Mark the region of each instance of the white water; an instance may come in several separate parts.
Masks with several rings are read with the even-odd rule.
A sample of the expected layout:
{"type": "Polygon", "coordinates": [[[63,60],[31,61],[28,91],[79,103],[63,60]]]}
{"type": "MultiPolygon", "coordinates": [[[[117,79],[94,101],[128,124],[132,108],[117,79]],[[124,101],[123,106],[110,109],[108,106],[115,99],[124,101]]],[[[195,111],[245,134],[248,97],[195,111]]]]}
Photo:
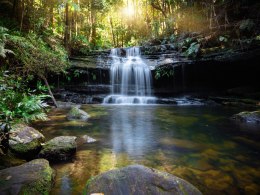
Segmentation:
{"type": "Polygon", "coordinates": [[[151,84],[151,72],[147,64],[142,60],[141,55],[140,48],[136,47],[126,49],[126,57],[122,57],[120,54],[120,49],[116,48],[111,50],[110,56],[112,59],[112,63],[110,69],[111,89],[111,93],[109,96],[105,97],[103,103],[106,104],[143,104],[154,103],[156,99],[155,97],[152,97],[151,84]]]}

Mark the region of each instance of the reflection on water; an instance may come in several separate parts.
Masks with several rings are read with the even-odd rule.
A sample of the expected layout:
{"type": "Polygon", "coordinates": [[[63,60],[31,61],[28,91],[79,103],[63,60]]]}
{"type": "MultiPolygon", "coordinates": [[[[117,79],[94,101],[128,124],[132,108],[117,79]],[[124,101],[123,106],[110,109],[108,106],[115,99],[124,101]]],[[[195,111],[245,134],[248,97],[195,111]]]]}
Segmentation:
{"type": "Polygon", "coordinates": [[[61,194],[67,195],[71,194],[71,189],[72,191],[71,187],[71,183],[70,179],[71,180],[67,175],[63,175],[61,179],[61,194]]]}
{"type": "Polygon", "coordinates": [[[256,126],[248,125],[239,125],[227,119],[233,114],[240,111],[221,107],[198,107],[154,106],[105,106],[97,105],[83,107],[92,117],[86,122],[71,122],[67,121],[65,115],[69,110],[57,110],[52,112],[50,116],[51,121],[42,122],[35,125],[38,129],[42,129],[48,139],[61,135],[75,135],[79,136],[87,134],[98,140],[97,142],[80,146],[75,157],[72,162],[51,165],[57,170],[56,182],[51,194],[82,194],[88,179],[102,172],[131,164],[138,163],[164,171],[168,172],[185,179],[197,187],[205,194],[256,194],[260,193],[259,179],[260,179],[259,144],[260,133],[256,126]]]}
{"type": "Polygon", "coordinates": [[[124,109],[122,106],[121,109],[115,109],[115,111],[111,113],[109,121],[111,121],[110,131],[111,129],[110,138],[112,145],[112,150],[116,153],[121,153],[125,152],[130,156],[141,157],[148,152],[153,146],[153,128],[156,128],[156,126],[153,122],[154,115],[153,110],[148,111],[148,112],[141,107],[137,107],[134,109],[124,109]]]}

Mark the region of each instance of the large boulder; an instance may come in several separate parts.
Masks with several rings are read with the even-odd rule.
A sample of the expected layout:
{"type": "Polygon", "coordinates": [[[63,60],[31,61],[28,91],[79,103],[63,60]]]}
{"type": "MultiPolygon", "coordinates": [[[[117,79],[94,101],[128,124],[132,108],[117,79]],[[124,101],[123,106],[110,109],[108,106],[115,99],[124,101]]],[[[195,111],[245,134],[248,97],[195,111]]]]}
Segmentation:
{"type": "Polygon", "coordinates": [[[74,107],[73,106],[67,115],[67,119],[70,120],[76,120],[85,121],[91,116],[88,113],[82,110],[75,106],[74,107]]]}
{"type": "Polygon", "coordinates": [[[232,116],[232,119],[237,120],[241,122],[252,123],[260,124],[260,111],[256,111],[250,112],[244,111],[246,112],[241,112],[232,116]]]}
{"type": "Polygon", "coordinates": [[[10,131],[9,138],[9,147],[12,152],[20,156],[25,157],[36,155],[40,150],[41,149],[41,145],[44,141],[45,139],[43,135],[38,131],[33,128],[28,126],[24,124],[16,124],[18,125],[14,125],[10,131]]]}
{"type": "Polygon", "coordinates": [[[201,195],[202,193],[195,187],[191,184],[184,180],[170,174],[153,169],[149,168],[139,165],[132,165],[127,167],[106,172],[98,176],[93,179],[89,180],[87,187],[87,194],[98,193],[124,195],[136,194],[141,195],[153,194],[154,195],[166,195],[170,194],[181,195],[187,194],[192,195],[201,195]]]}
{"type": "Polygon", "coordinates": [[[60,136],[52,139],[44,144],[42,149],[39,154],[40,159],[41,158],[45,158],[51,161],[65,161],[71,159],[76,152],[77,145],[76,141],[77,137],[73,136],[60,136]]]}
{"type": "Polygon", "coordinates": [[[54,176],[54,172],[49,165],[48,161],[44,159],[36,159],[22,165],[1,170],[0,171],[0,195],[6,195],[13,194],[11,195],[24,194],[47,194],[50,192],[52,185],[54,176]]]}

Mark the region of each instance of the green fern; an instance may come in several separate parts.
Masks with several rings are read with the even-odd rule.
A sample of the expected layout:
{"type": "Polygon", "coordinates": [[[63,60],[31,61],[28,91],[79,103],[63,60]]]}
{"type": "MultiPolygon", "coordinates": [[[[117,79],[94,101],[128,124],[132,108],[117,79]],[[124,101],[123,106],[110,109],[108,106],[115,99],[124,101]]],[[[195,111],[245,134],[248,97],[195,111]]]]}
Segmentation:
{"type": "Polygon", "coordinates": [[[13,54],[15,53],[11,50],[5,48],[6,38],[9,34],[5,33],[9,30],[5,28],[0,26],[0,56],[4,58],[5,58],[7,53],[9,53],[13,54]]]}
{"type": "Polygon", "coordinates": [[[48,95],[40,94],[33,94],[33,91],[27,88],[23,79],[13,75],[8,75],[8,72],[0,72],[0,99],[1,97],[0,106],[0,122],[10,123],[18,121],[22,121],[28,123],[35,120],[48,120],[46,113],[44,112],[48,106],[44,101],[44,99],[48,98],[48,95]]]}

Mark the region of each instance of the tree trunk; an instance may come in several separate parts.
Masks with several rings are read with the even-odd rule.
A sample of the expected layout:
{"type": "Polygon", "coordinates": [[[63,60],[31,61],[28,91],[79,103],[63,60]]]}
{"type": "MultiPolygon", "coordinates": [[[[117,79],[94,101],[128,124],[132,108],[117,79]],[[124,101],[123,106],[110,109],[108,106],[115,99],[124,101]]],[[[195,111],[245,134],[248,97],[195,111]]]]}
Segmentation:
{"type": "Polygon", "coordinates": [[[96,45],[96,12],[95,10],[91,10],[91,42],[95,48],[96,45]]]}
{"type": "Polygon", "coordinates": [[[114,31],[112,19],[111,17],[109,18],[110,22],[111,28],[113,41],[114,47],[116,46],[115,39],[114,31]]]}
{"type": "Polygon", "coordinates": [[[50,10],[50,25],[49,26],[52,30],[53,32],[54,22],[54,7],[55,6],[51,5],[50,10]]]}
{"type": "Polygon", "coordinates": [[[25,4],[24,6],[24,1],[22,0],[21,2],[22,10],[20,11],[22,11],[21,15],[20,28],[20,33],[21,31],[23,26],[24,12],[25,4]]]}
{"type": "Polygon", "coordinates": [[[9,16],[12,18],[16,18],[17,12],[17,4],[18,4],[17,0],[13,0],[12,11],[11,15],[9,16]]]}
{"type": "Polygon", "coordinates": [[[44,82],[47,87],[49,94],[50,95],[53,102],[56,108],[58,107],[57,101],[56,100],[52,92],[46,77],[44,76],[40,76],[43,80],[44,82]]]}
{"type": "Polygon", "coordinates": [[[67,51],[69,52],[69,47],[70,33],[69,24],[70,26],[69,17],[69,4],[67,1],[65,9],[65,25],[64,40],[64,44],[67,51]]]}

